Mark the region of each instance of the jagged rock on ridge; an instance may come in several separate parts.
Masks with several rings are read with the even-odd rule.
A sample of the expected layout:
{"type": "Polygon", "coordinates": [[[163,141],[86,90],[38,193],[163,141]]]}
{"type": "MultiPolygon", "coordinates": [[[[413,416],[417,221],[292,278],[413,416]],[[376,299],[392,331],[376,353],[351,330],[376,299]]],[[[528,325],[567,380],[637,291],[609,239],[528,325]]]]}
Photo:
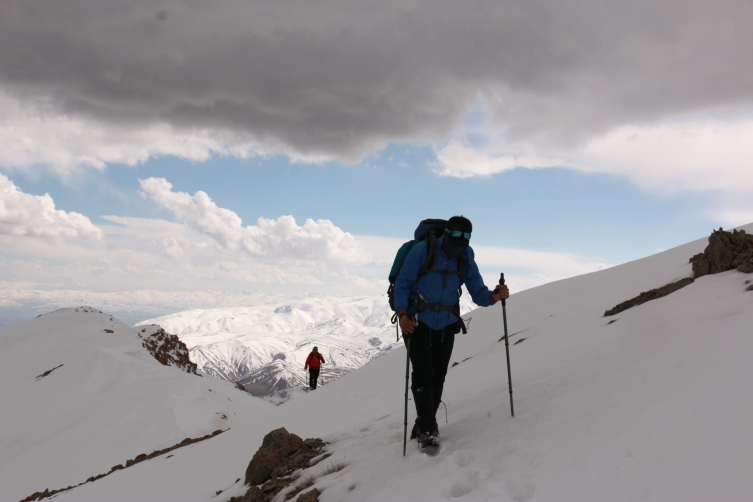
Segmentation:
{"type": "Polygon", "coordinates": [[[156,332],[144,338],[142,344],[157,361],[166,366],[175,366],[186,372],[198,375],[197,370],[197,365],[190,360],[188,347],[175,335],[168,334],[160,327],[156,332]]]}
{"type": "Polygon", "coordinates": [[[748,234],[743,230],[728,232],[721,229],[713,232],[709,238],[709,243],[704,252],[693,256],[690,260],[693,266],[694,277],[698,278],[705,275],[714,274],[730,270],[736,269],[744,273],[753,273],[753,235],[748,234]]]}
{"type": "Polygon", "coordinates": [[[638,296],[624,302],[605,312],[603,316],[611,316],[643,303],[666,296],[692,283],[696,279],[706,275],[715,274],[735,269],[744,273],[753,273],[753,235],[748,234],[743,230],[728,232],[721,229],[712,232],[708,244],[703,253],[698,254],[689,259],[693,269],[694,277],[681,280],[649,291],[643,292],[638,296]]]}

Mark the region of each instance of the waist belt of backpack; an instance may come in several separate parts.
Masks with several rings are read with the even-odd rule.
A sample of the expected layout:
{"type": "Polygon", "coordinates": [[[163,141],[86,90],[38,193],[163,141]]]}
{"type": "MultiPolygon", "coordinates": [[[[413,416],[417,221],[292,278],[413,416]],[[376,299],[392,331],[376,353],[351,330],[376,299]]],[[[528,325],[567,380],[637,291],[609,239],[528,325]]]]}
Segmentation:
{"type": "Polygon", "coordinates": [[[417,301],[416,312],[427,310],[435,312],[449,312],[454,314],[459,317],[459,302],[453,305],[448,305],[437,303],[429,303],[425,301],[421,297],[417,301]]]}
{"type": "Polygon", "coordinates": [[[418,312],[428,310],[434,312],[449,312],[454,314],[458,319],[463,334],[467,334],[467,329],[461,316],[459,302],[453,305],[448,305],[436,303],[429,303],[420,298],[417,300],[416,311],[418,312]]]}

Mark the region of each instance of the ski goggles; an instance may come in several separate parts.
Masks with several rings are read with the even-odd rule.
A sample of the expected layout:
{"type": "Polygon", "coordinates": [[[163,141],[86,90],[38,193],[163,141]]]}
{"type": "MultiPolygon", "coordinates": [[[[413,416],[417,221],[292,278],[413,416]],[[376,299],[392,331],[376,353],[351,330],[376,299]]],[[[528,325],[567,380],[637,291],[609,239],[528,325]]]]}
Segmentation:
{"type": "Polygon", "coordinates": [[[471,233],[469,232],[463,232],[459,230],[455,230],[445,229],[445,232],[449,234],[453,237],[461,237],[467,240],[471,239],[471,233]]]}

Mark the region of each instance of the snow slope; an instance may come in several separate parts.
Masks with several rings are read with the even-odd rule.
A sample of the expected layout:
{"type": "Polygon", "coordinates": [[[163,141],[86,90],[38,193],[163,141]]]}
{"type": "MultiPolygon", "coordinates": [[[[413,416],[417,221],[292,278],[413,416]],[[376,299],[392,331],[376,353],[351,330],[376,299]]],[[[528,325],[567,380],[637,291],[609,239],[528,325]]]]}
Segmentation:
{"type": "MultiPolygon", "coordinates": [[[[407,457],[402,456],[405,350],[395,350],[325,387],[258,416],[254,422],[240,423],[215,439],[176,451],[174,458],[150,460],[59,496],[56,502],[149,500],[224,501],[246,490],[237,482],[267,431],[283,426],[302,437],[320,437],[331,442],[332,462],[346,461],[346,469],[317,479],[321,502],[446,500],[487,501],[749,501],[753,492],[753,452],[750,425],[753,421],[753,292],[744,291],[751,277],[734,271],[705,277],[667,297],[647,303],[610,318],[602,317],[605,310],[640,293],[692,274],[688,259],[705,248],[706,238],[656,255],[603,271],[549,284],[514,295],[507,306],[516,417],[510,415],[500,306],[474,311],[470,334],[457,340],[452,360],[461,363],[449,370],[444,398],[449,410],[449,424],[439,417],[443,445],[437,457],[425,456],[409,443],[407,457]]],[[[321,464],[311,469],[314,475],[327,467],[321,464]]]]}
{"type": "Polygon", "coordinates": [[[26,322],[0,329],[0,466],[0,500],[18,500],[44,488],[57,489],[82,482],[138,455],[174,445],[187,437],[193,438],[250,421],[273,406],[236,389],[229,383],[184,372],[177,368],[160,364],[142,345],[142,340],[159,328],[154,326],[131,328],[99,310],[84,307],[56,311],[26,322]],[[47,376],[36,378],[55,367],[47,376]]]}

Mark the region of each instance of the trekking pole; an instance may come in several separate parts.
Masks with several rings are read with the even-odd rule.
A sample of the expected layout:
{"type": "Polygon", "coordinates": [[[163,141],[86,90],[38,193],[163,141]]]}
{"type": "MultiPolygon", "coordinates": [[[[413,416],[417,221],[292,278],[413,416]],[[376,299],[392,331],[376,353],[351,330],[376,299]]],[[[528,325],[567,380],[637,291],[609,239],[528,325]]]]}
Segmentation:
{"type": "MultiPolygon", "coordinates": [[[[509,351],[508,332],[506,314],[506,300],[502,298],[503,321],[504,329],[505,337],[504,335],[507,360],[508,383],[510,398],[511,413],[514,418],[513,392],[512,388],[511,379],[510,356],[509,351]]],[[[505,284],[504,273],[501,273],[500,278],[499,284],[504,287],[505,284]]]]}
{"type": "Polygon", "coordinates": [[[410,337],[406,339],[406,365],[405,388],[405,401],[404,424],[404,436],[403,455],[406,456],[407,434],[407,429],[408,421],[407,423],[408,411],[408,393],[409,371],[409,367],[410,361],[409,357],[410,353],[410,337]]]}

